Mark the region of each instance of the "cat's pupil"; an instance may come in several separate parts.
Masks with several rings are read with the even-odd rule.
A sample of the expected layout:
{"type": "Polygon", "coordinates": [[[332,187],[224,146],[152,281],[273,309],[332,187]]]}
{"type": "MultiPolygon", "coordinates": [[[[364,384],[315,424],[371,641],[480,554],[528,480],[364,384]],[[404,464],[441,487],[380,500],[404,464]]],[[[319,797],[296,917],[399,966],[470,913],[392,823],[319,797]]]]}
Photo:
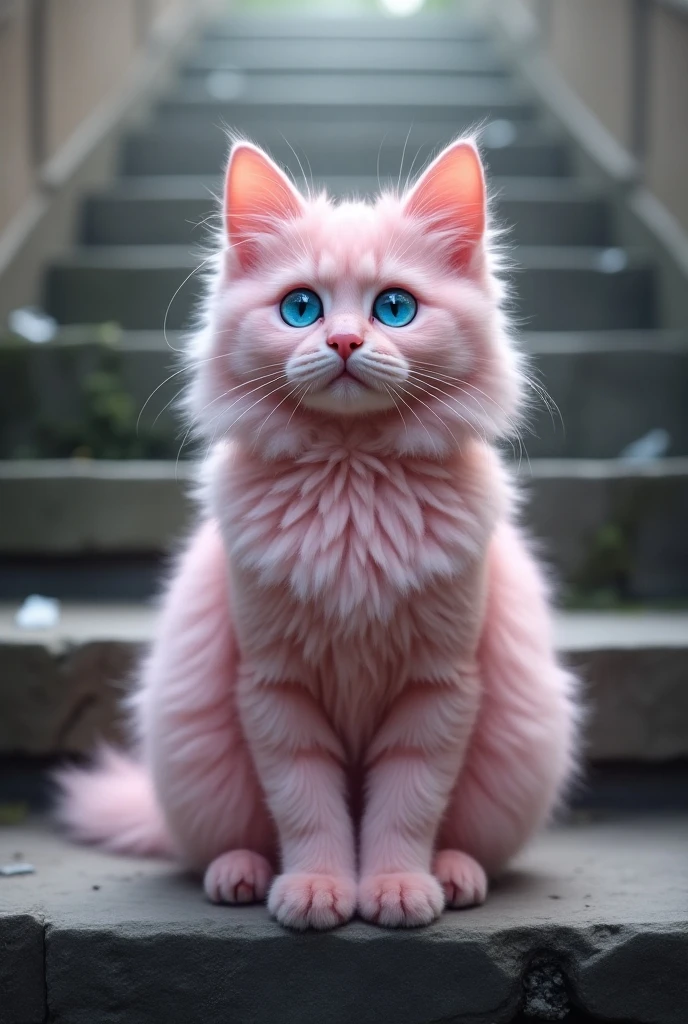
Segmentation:
{"type": "Polygon", "coordinates": [[[299,299],[298,307],[299,317],[303,317],[307,307],[308,301],[303,295],[299,299]]]}

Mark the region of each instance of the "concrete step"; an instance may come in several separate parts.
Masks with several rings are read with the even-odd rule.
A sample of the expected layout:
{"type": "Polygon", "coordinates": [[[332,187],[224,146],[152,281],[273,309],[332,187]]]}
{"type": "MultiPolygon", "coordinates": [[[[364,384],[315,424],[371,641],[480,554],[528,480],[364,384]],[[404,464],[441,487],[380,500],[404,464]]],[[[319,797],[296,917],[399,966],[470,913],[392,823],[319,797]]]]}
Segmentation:
{"type": "MultiPolygon", "coordinates": [[[[217,192],[206,179],[168,177],[122,178],[108,191],[88,198],[83,206],[82,242],[98,245],[181,244],[202,239],[204,234],[201,226],[209,222],[214,227],[219,222],[218,203],[213,197],[217,192]]],[[[609,208],[605,200],[575,182],[554,179],[559,188],[548,188],[549,180],[495,179],[491,185],[498,197],[495,207],[498,222],[511,227],[507,240],[512,244],[607,246],[611,239],[609,208]]],[[[376,178],[335,178],[323,183],[334,196],[371,195],[380,189],[376,178]]],[[[317,180],[307,184],[317,190],[323,185],[317,180]]]]}
{"type": "Polygon", "coordinates": [[[199,284],[190,277],[196,269],[200,270],[203,257],[194,255],[185,247],[162,246],[154,247],[125,247],[83,248],[60,258],[47,271],[45,281],[45,307],[61,324],[114,322],[127,329],[162,329],[169,308],[166,324],[170,328],[178,328],[188,324],[199,295],[199,284]]]}
{"type": "Polygon", "coordinates": [[[500,76],[507,74],[507,69],[490,42],[444,39],[411,39],[406,41],[389,38],[378,39],[369,37],[354,39],[332,37],[318,41],[316,46],[311,40],[302,37],[291,40],[287,46],[282,39],[242,38],[212,39],[201,44],[181,69],[184,76],[198,76],[222,70],[258,72],[343,72],[354,73],[371,71],[412,74],[420,73],[439,74],[453,73],[475,75],[500,76]]]}
{"type": "Polygon", "coordinates": [[[411,1024],[431,1020],[470,1021],[474,1024],[512,1024],[524,1020],[632,1021],[636,1024],[685,1024],[685,965],[688,954],[687,815],[576,818],[536,840],[479,909],[448,912],[429,929],[387,931],[356,921],[328,935],[287,933],[269,919],[264,907],[214,907],[204,901],[200,884],[162,861],[115,857],[92,849],[73,847],[38,819],[3,829],[0,839],[1,861],[29,861],[36,874],[2,878],[0,983],[6,1024],[31,1024],[51,1018],[76,1024],[141,1024],[163,1020],[173,1024],[222,1021],[295,1024],[411,1024]]]}
{"type": "MultiPolygon", "coordinates": [[[[688,535],[684,529],[688,510],[688,459],[676,457],[643,462],[573,459],[535,459],[520,464],[517,475],[528,497],[525,516],[543,552],[577,600],[600,594],[612,600],[684,599],[688,594],[688,535]]],[[[192,463],[182,461],[120,461],[73,459],[0,462],[0,486],[3,496],[3,514],[0,520],[0,554],[26,560],[47,557],[79,557],[86,554],[155,556],[169,549],[187,529],[193,512],[187,492],[198,471],[192,463]]]]}
{"type": "Polygon", "coordinates": [[[323,17],[293,14],[286,17],[272,13],[254,16],[234,14],[230,17],[212,22],[204,32],[203,39],[207,42],[222,40],[251,43],[257,41],[281,41],[287,52],[296,41],[313,41],[319,45],[327,45],[334,40],[343,40],[356,43],[366,40],[384,44],[432,41],[470,42],[483,44],[489,39],[485,27],[478,20],[443,14],[423,14],[409,20],[371,16],[338,16],[334,14],[323,17]]]}
{"type": "Polygon", "coordinates": [[[364,119],[382,124],[389,119],[406,122],[408,128],[414,115],[445,116],[450,112],[465,124],[480,123],[485,119],[507,118],[517,121],[526,121],[534,117],[533,103],[525,98],[519,86],[495,76],[459,74],[455,72],[409,73],[366,69],[355,73],[333,70],[318,72],[267,70],[258,72],[216,71],[206,75],[183,78],[156,107],[159,116],[177,123],[192,118],[218,124],[218,117],[229,123],[247,114],[272,119],[283,109],[287,117],[348,119],[355,112],[364,119]]]}
{"type": "MultiPolygon", "coordinates": [[[[150,604],[109,604],[102,601],[90,603],[62,602],[59,625],[49,630],[25,631],[14,624],[18,604],[0,604],[0,757],[52,757],[91,752],[103,738],[124,743],[128,729],[122,701],[145,647],[152,635],[156,612],[150,604]]],[[[556,624],[558,649],[583,678],[587,711],[585,753],[589,761],[663,762],[688,757],[688,612],[591,613],[559,612],[556,624]]]]}
{"type": "Polygon", "coordinates": [[[470,89],[458,76],[439,76],[435,78],[386,75],[378,80],[374,77],[337,75],[322,77],[310,89],[308,81],[284,74],[241,78],[240,95],[209,96],[204,82],[179,87],[156,105],[154,114],[158,123],[182,134],[191,125],[228,125],[237,129],[250,122],[257,125],[283,118],[286,123],[302,120],[311,123],[326,121],[335,125],[349,124],[358,120],[376,125],[381,139],[388,124],[396,124],[407,132],[414,122],[442,120],[455,124],[454,132],[471,129],[486,122],[503,119],[518,123],[526,123],[534,120],[534,106],[514,90],[479,79],[472,79],[470,89]]]}
{"type": "MultiPolygon", "coordinates": [[[[92,450],[96,457],[116,457],[176,456],[183,435],[174,400],[187,379],[180,372],[175,351],[185,343],[172,332],[167,342],[159,332],[125,332],[86,326],[64,330],[53,342],[42,345],[21,344],[10,338],[0,344],[0,457],[69,455],[75,449],[92,450]],[[116,437],[107,437],[97,428],[98,384],[104,377],[112,395],[129,404],[126,421],[120,415],[116,437]],[[36,420],[36,409],[41,411],[40,425],[36,420]],[[138,413],[146,405],[137,426],[138,413]]],[[[522,345],[531,357],[531,371],[550,394],[552,408],[532,388],[527,428],[523,430],[523,444],[530,458],[555,457],[613,458],[632,442],[657,427],[666,431],[670,439],[668,455],[688,455],[688,420],[685,414],[685,382],[688,377],[688,334],[678,332],[640,331],[580,334],[535,332],[524,336],[522,345]]],[[[515,457],[522,456],[516,443],[515,457]]]]}
{"type": "Polygon", "coordinates": [[[651,328],[657,326],[657,316],[654,271],[641,255],[614,248],[598,249],[583,247],[537,247],[521,246],[516,257],[517,272],[514,282],[517,314],[522,324],[530,330],[557,331],[589,331],[651,328]]]}
{"type": "Polygon", "coordinates": [[[531,406],[523,441],[531,458],[612,458],[618,456],[629,444],[657,428],[665,429],[669,437],[669,455],[688,455],[688,419],[685,414],[686,382],[688,378],[688,332],[607,331],[599,333],[535,332],[525,337],[525,348],[531,357],[537,383],[544,385],[554,404],[553,409],[533,390],[530,394],[531,406]]]}
{"type": "MultiPolygon", "coordinates": [[[[161,329],[167,312],[167,327],[173,329],[188,326],[200,292],[197,272],[202,271],[203,256],[182,246],[117,246],[84,247],[57,259],[46,272],[45,308],[62,324],[114,322],[127,329],[161,329]]],[[[580,247],[520,247],[517,256],[518,271],[514,278],[517,311],[522,323],[532,330],[597,330],[651,328],[656,326],[654,274],[642,257],[621,250],[580,247]]]]}
{"type": "MultiPolygon", "coordinates": [[[[299,159],[308,172],[320,177],[331,176],[377,175],[398,179],[400,171],[419,170],[440,146],[471,126],[461,122],[454,114],[447,119],[413,117],[400,124],[386,120],[384,128],[358,120],[330,122],[283,119],[276,123],[260,122],[251,116],[233,116],[229,123],[233,129],[263,146],[282,164],[297,169],[299,159]]],[[[131,175],[203,175],[219,177],[225,164],[229,147],[228,140],[218,121],[188,124],[181,133],[158,120],[131,134],[124,141],[121,156],[122,172],[131,175]]],[[[534,127],[500,120],[488,125],[482,136],[482,146],[491,175],[503,177],[534,176],[541,177],[566,175],[570,169],[566,146],[534,127]]]]}

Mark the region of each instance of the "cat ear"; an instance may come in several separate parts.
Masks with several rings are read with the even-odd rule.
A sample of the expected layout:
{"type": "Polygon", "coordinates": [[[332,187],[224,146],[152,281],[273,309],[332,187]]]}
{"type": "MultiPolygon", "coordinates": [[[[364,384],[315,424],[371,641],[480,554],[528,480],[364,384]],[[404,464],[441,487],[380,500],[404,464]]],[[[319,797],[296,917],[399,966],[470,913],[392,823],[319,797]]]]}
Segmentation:
{"type": "Polygon", "coordinates": [[[237,257],[242,265],[249,266],[255,261],[256,251],[250,240],[255,236],[276,230],[279,221],[298,216],[303,212],[304,201],[287,177],[275,163],[259,148],[248,142],[239,142],[232,149],[226,175],[224,203],[226,231],[230,244],[236,248],[237,257]]]}
{"type": "Polygon", "coordinates": [[[486,194],[484,174],[478,150],[472,142],[464,140],[450,145],[434,160],[421,176],[406,197],[404,203],[404,211],[409,215],[431,218],[431,228],[455,235],[456,245],[451,248],[457,264],[464,265],[469,261],[476,245],[483,237],[486,220],[486,194]]]}

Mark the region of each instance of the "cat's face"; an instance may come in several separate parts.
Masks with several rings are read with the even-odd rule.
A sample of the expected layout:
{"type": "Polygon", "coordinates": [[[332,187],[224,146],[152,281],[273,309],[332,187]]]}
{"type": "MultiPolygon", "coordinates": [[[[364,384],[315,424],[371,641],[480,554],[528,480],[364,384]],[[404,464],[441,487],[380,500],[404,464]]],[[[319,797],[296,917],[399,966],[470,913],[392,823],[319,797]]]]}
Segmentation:
{"type": "Polygon", "coordinates": [[[220,432],[264,433],[266,441],[319,420],[362,420],[404,435],[409,450],[443,449],[469,432],[489,437],[502,432],[515,410],[519,381],[518,368],[504,332],[499,306],[501,291],[489,267],[485,243],[485,189],[479,157],[470,142],[452,145],[432,164],[406,197],[382,196],[372,205],[356,202],[334,204],[323,197],[305,200],[264,153],[246,143],[237,144],[230,159],[225,203],[228,244],[211,298],[209,326],[202,338],[194,401],[196,416],[220,432]]]}

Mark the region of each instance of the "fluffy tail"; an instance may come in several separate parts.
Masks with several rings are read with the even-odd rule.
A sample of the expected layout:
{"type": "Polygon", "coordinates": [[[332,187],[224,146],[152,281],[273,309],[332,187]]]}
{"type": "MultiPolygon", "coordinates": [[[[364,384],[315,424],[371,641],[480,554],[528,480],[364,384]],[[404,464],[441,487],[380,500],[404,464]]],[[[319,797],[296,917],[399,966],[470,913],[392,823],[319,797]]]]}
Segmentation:
{"type": "Polygon", "coordinates": [[[57,807],[57,818],[72,837],[80,842],[96,844],[112,852],[154,856],[173,856],[173,846],[153,789],[152,781],[143,767],[130,758],[109,748],[102,748],[96,763],[91,769],[67,768],[57,773],[56,779],[60,792],[57,807]]]}

